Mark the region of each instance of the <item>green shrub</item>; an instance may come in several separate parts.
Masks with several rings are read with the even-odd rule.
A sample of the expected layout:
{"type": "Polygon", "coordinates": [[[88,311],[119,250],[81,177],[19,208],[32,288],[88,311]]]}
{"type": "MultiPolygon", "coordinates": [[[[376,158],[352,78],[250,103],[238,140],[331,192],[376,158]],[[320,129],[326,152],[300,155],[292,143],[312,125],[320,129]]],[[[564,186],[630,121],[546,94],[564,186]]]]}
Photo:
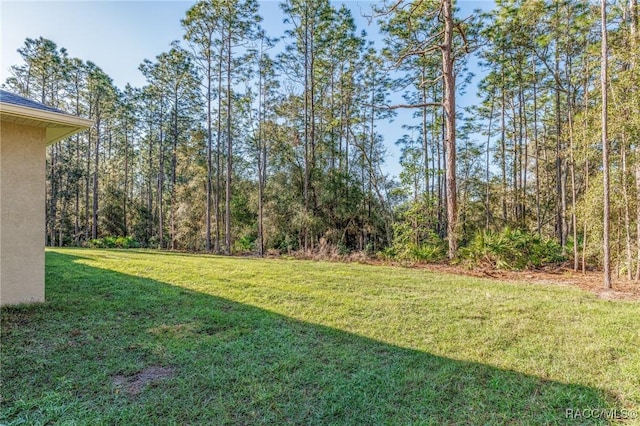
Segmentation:
{"type": "Polygon", "coordinates": [[[461,248],[460,253],[461,257],[468,265],[473,266],[485,264],[498,269],[507,269],[516,270],[540,267],[546,264],[560,262],[565,260],[560,246],[555,241],[538,236],[519,229],[513,229],[508,227],[499,232],[485,231],[477,233],[466,247],[461,248]]]}
{"type": "Polygon", "coordinates": [[[405,255],[407,260],[411,260],[423,262],[435,262],[439,261],[443,259],[445,254],[444,246],[441,244],[426,243],[421,245],[410,245],[405,255]]]}
{"type": "Polygon", "coordinates": [[[397,242],[392,246],[377,254],[384,260],[395,260],[417,262],[437,262],[444,259],[446,251],[444,242],[436,237],[432,237],[429,241],[420,244],[410,243],[401,244],[397,242]]]}
{"type": "Polygon", "coordinates": [[[236,241],[236,250],[242,252],[246,252],[250,251],[255,250],[257,240],[256,236],[250,235],[245,235],[241,237],[236,241]]]}
{"type": "Polygon", "coordinates": [[[397,256],[397,250],[393,247],[387,247],[377,253],[377,257],[382,260],[386,261],[390,261],[395,259],[397,256]]]}

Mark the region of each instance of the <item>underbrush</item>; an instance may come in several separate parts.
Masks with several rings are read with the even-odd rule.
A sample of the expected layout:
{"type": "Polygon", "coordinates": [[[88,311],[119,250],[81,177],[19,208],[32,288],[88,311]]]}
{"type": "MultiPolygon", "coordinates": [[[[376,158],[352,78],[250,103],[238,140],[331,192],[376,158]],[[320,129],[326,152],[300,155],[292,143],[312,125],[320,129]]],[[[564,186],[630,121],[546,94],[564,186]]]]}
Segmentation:
{"type": "Polygon", "coordinates": [[[566,259],[559,244],[552,240],[519,229],[505,228],[501,232],[483,231],[477,233],[467,246],[460,248],[460,254],[463,264],[471,267],[476,266],[487,266],[498,269],[516,270],[538,268],[546,264],[562,262],[566,259]]]}
{"type": "MultiPolygon", "coordinates": [[[[476,233],[466,246],[461,247],[459,251],[459,260],[463,266],[472,267],[480,266],[505,270],[519,270],[537,268],[550,264],[555,264],[567,260],[559,244],[552,240],[518,229],[506,228],[499,232],[483,231],[476,233]]],[[[366,250],[350,250],[342,244],[332,244],[322,237],[319,244],[309,250],[300,249],[286,252],[272,248],[267,250],[267,257],[285,256],[300,259],[367,263],[373,260],[380,260],[384,262],[406,264],[437,263],[447,260],[447,243],[434,233],[427,233],[417,242],[406,232],[399,232],[394,239],[392,245],[374,254],[366,250]]],[[[88,241],[89,248],[140,248],[141,244],[131,237],[120,237],[109,236],[88,241]]],[[[243,246],[243,250],[235,250],[244,253],[250,253],[252,248],[243,246]]]]}

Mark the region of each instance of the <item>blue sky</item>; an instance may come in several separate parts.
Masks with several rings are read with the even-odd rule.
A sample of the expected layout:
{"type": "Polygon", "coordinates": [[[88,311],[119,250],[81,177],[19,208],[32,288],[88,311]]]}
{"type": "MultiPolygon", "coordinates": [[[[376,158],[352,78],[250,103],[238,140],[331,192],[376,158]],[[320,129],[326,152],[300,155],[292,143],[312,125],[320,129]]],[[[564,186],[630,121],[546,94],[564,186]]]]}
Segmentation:
{"type": "MultiPolygon", "coordinates": [[[[0,41],[2,54],[0,60],[0,82],[4,82],[9,75],[9,67],[20,62],[20,57],[16,50],[22,47],[26,38],[44,37],[53,41],[60,47],[65,47],[71,57],[94,62],[113,78],[115,84],[122,89],[127,82],[138,88],[146,83],[138,67],[144,59],[153,59],[159,54],[169,49],[172,40],[182,40],[183,33],[180,21],[195,1],[129,1],[125,0],[105,1],[38,1],[22,0],[14,1],[0,0],[0,41]]],[[[389,152],[387,162],[388,172],[397,176],[400,169],[398,163],[398,150],[393,144],[403,133],[400,127],[412,114],[405,110],[392,124],[380,123],[380,130],[384,133],[389,152]]],[[[261,13],[264,19],[263,26],[271,36],[281,36],[285,29],[278,1],[260,1],[261,13]]],[[[372,39],[377,39],[376,27],[367,27],[369,21],[360,15],[370,12],[373,1],[351,1],[347,3],[353,11],[359,29],[365,29],[372,39]]],[[[493,0],[467,0],[458,2],[461,11],[460,16],[467,16],[476,8],[491,8],[493,0]]],[[[469,86],[466,96],[458,102],[461,107],[474,102],[476,89],[469,86]]]]}
{"type": "MultiPolygon", "coordinates": [[[[0,78],[3,83],[9,75],[8,67],[21,61],[16,50],[24,44],[25,38],[45,37],[66,48],[71,56],[93,61],[112,77],[118,86],[122,87],[128,82],[135,86],[143,86],[144,80],[137,67],[145,59],[153,59],[157,55],[169,49],[172,40],[182,40],[183,31],[179,22],[195,1],[117,1],[33,1],[27,0],[11,1],[1,0],[0,5],[2,57],[0,78]]],[[[278,1],[260,1],[260,8],[264,21],[262,25],[273,36],[281,36],[285,28],[278,1]]],[[[356,14],[369,12],[373,2],[351,1],[350,5],[356,14]]],[[[356,15],[360,28],[367,25],[366,19],[356,15]]]]}

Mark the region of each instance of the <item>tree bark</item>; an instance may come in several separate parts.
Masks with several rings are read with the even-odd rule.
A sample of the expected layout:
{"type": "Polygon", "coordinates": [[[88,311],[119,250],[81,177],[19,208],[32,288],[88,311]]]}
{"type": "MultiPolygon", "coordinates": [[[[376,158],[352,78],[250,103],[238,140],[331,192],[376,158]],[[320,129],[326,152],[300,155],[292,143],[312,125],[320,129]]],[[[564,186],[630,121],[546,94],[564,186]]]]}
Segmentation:
{"type": "Polygon", "coordinates": [[[622,164],[621,175],[621,183],[623,195],[624,213],[625,243],[626,265],[626,273],[628,281],[632,279],[632,268],[633,270],[631,247],[631,232],[630,230],[631,226],[628,189],[627,186],[627,147],[626,149],[627,140],[626,135],[623,134],[621,148],[621,160],[622,164]]]}
{"type": "Polygon", "coordinates": [[[231,120],[233,98],[232,97],[231,85],[232,63],[231,40],[231,29],[229,27],[227,37],[227,85],[226,89],[227,103],[226,131],[227,135],[227,147],[226,170],[225,201],[225,251],[227,255],[231,255],[231,246],[232,242],[231,229],[231,191],[232,169],[232,150],[233,142],[231,120]]]}
{"type": "Polygon", "coordinates": [[[534,119],[533,126],[534,136],[535,164],[536,186],[536,229],[539,236],[541,235],[541,217],[540,194],[540,173],[539,158],[540,154],[538,136],[538,117],[537,94],[537,76],[535,59],[533,59],[533,109],[534,119]]]}
{"type": "Polygon", "coordinates": [[[491,139],[492,123],[494,111],[495,101],[495,92],[492,95],[491,107],[489,119],[487,142],[486,150],[485,167],[486,190],[485,197],[485,217],[485,230],[489,231],[490,223],[491,212],[490,203],[490,143],[491,139]]]}
{"type": "Polygon", "coordinates": [[[601,83],[602,108],[601,115],[602,158],[603,158],[603,246],[604,286],[607,290],[611,288],[610,251],[610,216],[609,175],[609,161],[608,124],[607,118],[608,109],[607,84],[608,62],[607,21],[606,0],[601,0],[601,73],[600,77],[601,83]]]}
{"type": "Polygon", "coordinates": [[[456,155],[455,78],[453,47],[453,34],[454,26],[452,0],[443,0],[443,15],[445,27],[444,32],[444,41],[441,47],[442,52],[444,92],[445,126],[445,140],[447,157],[446,166],[447,214],[447,237],[449,245],[448,254],[449,259],[454,259],[457,255],[458,242],[457,237],[457,204],[456,171],[456,155]]]}
{"type": "Polygon", "coordinates": [[[98,184],[99,162],[99,149],[101,134],[101,121],[100,117],[97,117],[96,122],[96,139],[94,157],[93,191],[92,216],[92,239],[96,239],[98,234],[98,184]]]}

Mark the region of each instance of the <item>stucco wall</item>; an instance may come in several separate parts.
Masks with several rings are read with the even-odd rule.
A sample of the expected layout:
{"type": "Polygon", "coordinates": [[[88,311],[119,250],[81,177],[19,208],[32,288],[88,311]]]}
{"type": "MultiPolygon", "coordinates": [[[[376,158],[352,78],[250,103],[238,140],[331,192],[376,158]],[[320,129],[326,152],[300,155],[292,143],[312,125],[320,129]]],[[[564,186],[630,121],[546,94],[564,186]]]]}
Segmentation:
{"type": "Polygon", "coordinates": [[[45,129],[1,120],[0,125],[0,305],[38,302],[44,301],[45,170],[45,129]]]}

